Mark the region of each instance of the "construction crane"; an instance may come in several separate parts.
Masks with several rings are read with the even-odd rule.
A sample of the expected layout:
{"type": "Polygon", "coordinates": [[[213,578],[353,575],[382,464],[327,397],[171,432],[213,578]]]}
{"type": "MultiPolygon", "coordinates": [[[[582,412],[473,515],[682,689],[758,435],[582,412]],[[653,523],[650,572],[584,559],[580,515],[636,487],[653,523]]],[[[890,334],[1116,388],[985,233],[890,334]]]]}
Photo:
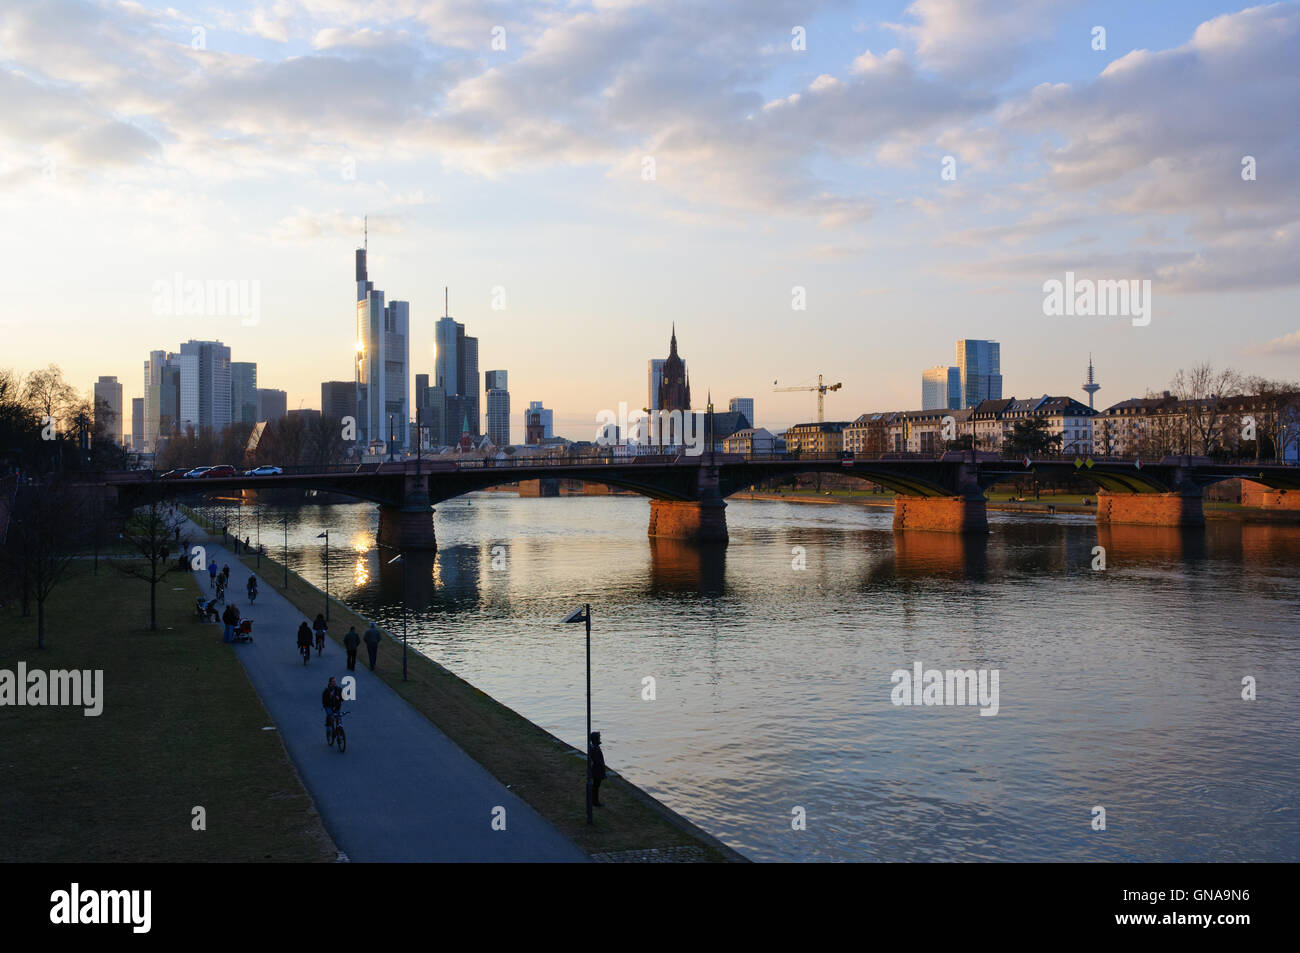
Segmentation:
{"type": "Polygon", "coordinates": [[[775,386],[778,382],[774,380],[774,392],[816,391],[818,395],[818,423],[824,422],[824,399],[826,393],[836,391],[842,388],[842,381],[829,385],[824,384],[823,375],[819,374],[817,385],[805,386],[789,386],[783,387],[775,386]]]}

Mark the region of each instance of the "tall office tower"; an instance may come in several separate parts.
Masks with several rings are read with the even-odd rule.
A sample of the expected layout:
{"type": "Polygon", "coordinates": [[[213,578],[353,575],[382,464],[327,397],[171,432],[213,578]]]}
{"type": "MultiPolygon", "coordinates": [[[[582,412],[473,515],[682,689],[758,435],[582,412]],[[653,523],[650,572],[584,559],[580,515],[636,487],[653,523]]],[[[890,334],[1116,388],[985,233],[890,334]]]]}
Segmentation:
{"type": "Polygon", "coordinates": [[[259,422],[270,422],[279,421],[287,415],[287,392],[283,390],[258,388],[257,393],[258,406],[257,417],[259,422]]]}
{"type": "Polygon", "coordinates": [[[962,407],[967,408],[974,406],[983,400],[999,400],[1002,395],[1002,376],[1000,372],[1000,345],[995,341],[974,339],[961,339],[956,342],[956,363],[960,371],[961,383],[962,407]]]}
{"type": "Polygon", "coordinates": [[[231,362],[230,368],[231,386],[231,423],[257,424],[257,364],[252,362],[231,362]]]}
{"type": "Polygon", "coordinates": [[[1091,353],[1090,355],[1086,382],[1082,385],[1082,389],[1089,395],[1089,408],[1094,410],[1094,395],[1100,388],[1100,384],[1095,381],[1094,368],[1091,353]]]}
{"type": "Polygon", "coordinates": [[[340,420],[345,417],[355,417],[356,407],[356,383],[351,381],[328,381],[321,383],[321,412],[324,417],[340,420]]]}
{"type": "Polygon", "coordinates": [[[357,423],[358,442],[364,444],[376,440],[392,443],[394,448],[406,448],[409,442],[409,302],[394,300],[385,305],[383,292],[375,288],[367,273],[367,248],[356,250],[356,354],[357,366],[355,392],[364,393],[357,423]]]}
{"type": "Polygon", "coordinates": [[[179,355],[160,350],[149,351],[149,358],[143,364],[143,420],[141,434],[143,452],[155,452],[160,438],[165,439],[180,427],[180,368],[179,355]]]}
{"type": "Polygon", "coordinates": [[[754,398],[731,398],[729,404],[729,411],[741,413],[751,428],[755,426],[754,417],[754,398]]]}
{"type": "Polygon", "coordinates": [[[652,411],[658,409],[659,392],[662,382],[665,359],[650,359],[648,366],[648,384],[649,390],[647,408],[652,411]]]}
{"type": "Polygon", "coordinates": [[[529,426],[530,415],[536,418],[536,422],[541,429],[541,438],[554,438],[553,421],[553,410],[546,409],[541,401],[535,401],[530,403],[525,413],[525,428],[529,426]]]}
{"type": "Polygon", "coordinates": [[[182,344],[180,354],[181,380],[181,410],[182,426],[192,423],[197,430],[208,428],[218,433],[231,424],[231,372],[230,349],[219,341],[203,341],[191,340],[182,344]]]}
{"type": "Polygon", "coordinates": [[[925,410],[948,409],[961,409],[961,373],[958,367],[938,365],[924,371],[922,375],[922,399],[921,408],[925,410]]]}
{"type": "Polygon", "coordinates": [[[445,445],[447,405],[444,388],[436,385],[420,387],[418,378],[428,379],[428,375],[418,375],[417,380],[416,399],[419,410],[419,421],[423,436],[423,446],[427,449],[445,445]]]}
{"type": "Polygon", "coordinates": [[[487,392],[487,434],[494,446],[505,447],[510,445],[510,397],[508,389],[508,376],[506,370],[490,370],[485,373],[485,384],[487,392]]]}
{"type": "Polygon", "coordinates": [[[123,389],[116,376],[101,376],[93,386],[93,411],[96,416],[95,424],[105,435],[120,445],[123,437],[123,389]],[[102,412],[105,416],[103,420],[98,419],[102,412]]]}
{"type": "Polygon", "coordinates": [[[144,423],[145,417],[144,398],[132,398],[132,417],[131,450],[138,453],[144,450],[144,423]]]}
{"type": "Polygon", "coordinates": [[[445,306],[445,314],[435,325],[436,360],[435,365],[435,386],[442,387],[446,404],[444,431],[440,442],[449,445],[457,443],[464,432],[476,436],[481,435],[480,396],[480,382],[478,360],[478,338],[465,335],[465,327],[450,317],[449,308],[445,306]]]}

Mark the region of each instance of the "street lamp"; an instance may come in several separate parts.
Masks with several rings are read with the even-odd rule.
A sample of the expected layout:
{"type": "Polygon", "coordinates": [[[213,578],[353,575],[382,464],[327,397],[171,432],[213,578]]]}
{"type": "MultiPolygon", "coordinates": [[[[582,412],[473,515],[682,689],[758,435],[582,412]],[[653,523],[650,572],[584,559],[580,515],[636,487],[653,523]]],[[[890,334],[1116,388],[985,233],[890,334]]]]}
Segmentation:
{"type": "Polygon", "coordinates": [[[328,623],[329,619],[329,567],[328,554],[329,532],[327,529],[315,538],[325,538],[325,548],[324,552],[325,566],[325,618],[328,623]]]}
{"type": "Polygon", "coordinates": [[[396,562],[401,562],[403,567],[402,588],[403,612],[403,680],[407,681],[407,595],[406,591],[407,579],[407,565],[404,554],[400,554],[387,562],[390,565],[396,562]]]}
{"type": "Polygon", "coordinates": [[[562,623],[574,623],[585,622],[586,628],[586,704],[587,708],[586,721],[587,756],[586,793],[586,805],[587,821],[589,825],[593,823],[592,808],[592,800],[591,735],[591,606],[587,604],[581,609],[576,609],[563,619],[562,623]]]}
{"type": "Polygon", "coordinates": [[[284,524],[284,554],[283,559],[284,577],[284,583],[283,588],[287,591],[288,584],[287,551],[287,529],[289,520],[287,516],[283,519],[277,522],[284,524]]]}

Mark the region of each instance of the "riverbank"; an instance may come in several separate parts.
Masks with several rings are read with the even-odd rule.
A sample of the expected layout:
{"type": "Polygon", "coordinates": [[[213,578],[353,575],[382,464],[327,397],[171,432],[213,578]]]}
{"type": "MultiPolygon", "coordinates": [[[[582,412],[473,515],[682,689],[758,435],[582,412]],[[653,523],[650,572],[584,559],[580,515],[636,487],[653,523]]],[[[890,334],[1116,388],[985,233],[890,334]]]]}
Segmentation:
{"type": "Polygon", "coordinates": [[[24,619],[16,603],[0,612],[0,668],[14,671],[19,660],[30,670],[103,670],[103,709],[100,715],[86,718],[81,707],[0,707],[0,732],[6,740],[0,758],[0,862],[318,862],[335,860],[337,852],[275,731],[264,729],[272,722],[217,626],[195,622],[193,609],[198,590],[191,573],[171,573],[158,584],[158,631],[149,631],[149,585],[124,576],[105,560],[96,573],[88,560],[77,560],[47,601],[46,650],[37,650],[35,611],[24,619]],[[195,808],[203,808],[204,829],[195,830],[195,808]]]}
{"type": "MultiPolygon", "coordinates": [[[[612,774],[600,789],[603,806],[595,812],[593,825],[586,825],[584,792],[586,767],[585,755],[414,649],[408,649],[408,680],[402,681],[401,634],[385,633],[375,674],[466,753],[588,855],[600,861],[745,861],[744,857],[623,778],[612,774]]],[[[290,569],[288,589],[283,586],[284,564],[264,554],[257,570],[257,555],[241,554],[238,558],[309,618],[324,610],[325,594],[290,569]]],[[[368,622],[337,599],[330,598],[330,637],[338,644],[350,625],[364,632],[368,622]]]]}

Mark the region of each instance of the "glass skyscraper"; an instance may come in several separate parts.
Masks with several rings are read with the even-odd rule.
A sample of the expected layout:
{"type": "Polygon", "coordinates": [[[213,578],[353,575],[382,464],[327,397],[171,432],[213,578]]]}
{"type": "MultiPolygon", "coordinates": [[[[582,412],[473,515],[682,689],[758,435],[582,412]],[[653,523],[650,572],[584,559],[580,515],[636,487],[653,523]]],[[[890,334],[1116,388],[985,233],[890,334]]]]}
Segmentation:
{"type": "Polygon", "coordinates": [[[956,363],[960,372],[962,407],[967,408],[974,406],[983,400],[997,400],[1002,398],[1002,376],[1000,372],[1000,346],[998,342],[978,339],[961,339],[956,342],[956,363]]]}

